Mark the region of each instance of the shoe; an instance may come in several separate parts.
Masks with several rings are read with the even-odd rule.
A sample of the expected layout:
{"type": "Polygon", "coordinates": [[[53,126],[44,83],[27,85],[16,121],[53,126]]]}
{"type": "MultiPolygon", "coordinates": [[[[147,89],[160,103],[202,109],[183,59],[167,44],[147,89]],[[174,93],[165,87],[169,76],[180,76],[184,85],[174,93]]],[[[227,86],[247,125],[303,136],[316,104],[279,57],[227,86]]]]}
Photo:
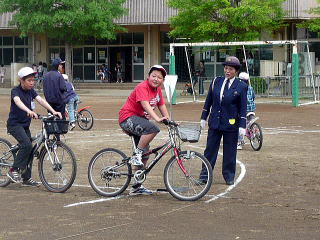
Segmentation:
{"type": "Polygon", "coordinates": [[[29,180],[23,180],[22,185],[27,186],[33,186],[38,187],[41,185],[39,183],[35,181],[31,178],[27,179],[29,180]]]}
{"type": "Polygon", "coordinates": [[[21,182],[21,177],[19,172],[14,170],[10,170],[7,174],[7,176],[12,182],[17,183],[21,182]]]}
{"type": "Polygon", "coordinates": [[[134,188],[132,187],[129,193],[129,195],[150,195],[154,193],[150,190],[146,188],[142,185],[140,187],[136,188],[134,188]]]}
{"type": "Polygon", "coordinates": [[[242,150],[243,149],[241,144],[238,144],[237,146],[237,150],[242,150]]]}
{"type": "Polygon", "coordinates": [[[72,131],[75,127],[75,123],[73,121],[71,124],[70,122],[69,131],[72,131]]]}
{"type": "Polygon", "coordinates": [[[230,181],[226,181],[226,184],[229,185],[234,185],[234,181],[232,180],[230,181]]]}
{"type": "Polygon", "coordinates": [[[143,162],[142,161],[142,153],[144,152],[138,149],[136,149],[135,152],[131,158],[130,157],[129,163],[134,166],[140,166],[140,167],[144,166],[143,162]]]}
{"type": "Polygon", "coordinates": [[[201,185],[206,185],[207,184],[207,180],[202,179],[198,179],[197,181],[196,179],[196,184],[201,185]]]}

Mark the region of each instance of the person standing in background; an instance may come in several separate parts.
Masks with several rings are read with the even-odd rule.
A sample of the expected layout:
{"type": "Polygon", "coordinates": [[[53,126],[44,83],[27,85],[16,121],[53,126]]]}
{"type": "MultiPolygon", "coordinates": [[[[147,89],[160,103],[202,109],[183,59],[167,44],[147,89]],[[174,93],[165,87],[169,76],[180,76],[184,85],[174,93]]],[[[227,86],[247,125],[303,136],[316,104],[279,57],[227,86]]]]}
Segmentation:
{"type": "Polygon", "coordinates": [[[119,61],[118,61],[115,68],[117,83],[123,83],[122,68],[121,62],[119,61]]]}
{"type": "Polygon", "coordinates": [[[0,69],[0,77],[2,85],[4,82],[4,78],[6,73],[6,69],[3,64],[1,64],[0,69]]]}

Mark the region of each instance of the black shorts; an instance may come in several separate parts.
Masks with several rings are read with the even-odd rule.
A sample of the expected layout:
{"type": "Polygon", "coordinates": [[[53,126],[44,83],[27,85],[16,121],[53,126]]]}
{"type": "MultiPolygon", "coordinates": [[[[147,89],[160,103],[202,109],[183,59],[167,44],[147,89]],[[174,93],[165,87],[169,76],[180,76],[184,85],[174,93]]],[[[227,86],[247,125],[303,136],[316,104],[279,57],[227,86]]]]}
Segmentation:
{"type": "Polygon", "coordinates": [[[120,127],[125,131],[131,134],[138,136],[146,135],[160,132],[160,130],[158,126],[151,122],[147,119],[142,117],[136,116],[131,116],[121,123],[120,122],[120,127]]]}

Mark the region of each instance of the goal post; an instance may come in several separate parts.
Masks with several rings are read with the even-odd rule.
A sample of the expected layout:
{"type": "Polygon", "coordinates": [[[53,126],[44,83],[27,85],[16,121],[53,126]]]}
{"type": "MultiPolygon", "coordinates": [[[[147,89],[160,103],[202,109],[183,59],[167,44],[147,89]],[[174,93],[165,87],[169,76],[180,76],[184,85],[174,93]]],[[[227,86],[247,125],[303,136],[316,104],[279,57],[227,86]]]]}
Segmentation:
{"type": "Polygon", "coordinates": [[[289,41],[255,41],[233,42],[212,42],[190,43],[170,43],[170,60],[169,73],[178,75],[178,80],[181,89],[176,89],[172,104],[178,103],[204,100],[206,94],[201,87],[207,90],[208,86],[214,77],[219,76],[223,76],[223,68],[222,64],[227,56],[233,55],[237,56],[243,65],[241,71],[248,72],[258,97],[267,97],[269,100],[286,102],[291,100],[292,106],[297,106],[307,104],[318,103],[314,73],[314,53],[310,54],[308,41],[287,40],[289,41]],[[201,61],[205,63],[206,77],[197,75],[197,65],[201,61]],[[184,82],[186,87],[182,87],[184,82]],[[177,57],[174,53],[178,53],[177,57]]]}

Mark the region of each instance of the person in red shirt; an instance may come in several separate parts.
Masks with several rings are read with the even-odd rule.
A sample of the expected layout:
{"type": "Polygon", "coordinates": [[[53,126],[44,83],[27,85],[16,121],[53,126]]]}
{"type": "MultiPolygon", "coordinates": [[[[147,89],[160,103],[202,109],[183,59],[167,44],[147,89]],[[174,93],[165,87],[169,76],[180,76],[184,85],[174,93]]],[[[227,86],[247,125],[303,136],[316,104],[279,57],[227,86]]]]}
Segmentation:
{"type": "MultiPolygon", "coordinates": [[[[165,69],[160,65],[155,65],[150,68],[147,79],[136,86],[129,96],[127,100],[120,110],[119,113],[119,124],[122,129],[127,132],[134,135],[135,142],[137,146],[129,162],[134,166],[143,167],[148,159],[142,159],[142,154],[149,150],[149,144],[160,131],[159,127],[153,122],[148,120],[153,120],[159,123],[165,119],[169,119],[169,114],[165,105],[164,99],[162,94],[161,87],[167,74],[165,69]],[[160,118],[154,110],[157,106],[162,116],[160,118]]],[[[153,193],[139,184],[135,184],[130,192],[132,194],[149,194],[153,193]]]]}

